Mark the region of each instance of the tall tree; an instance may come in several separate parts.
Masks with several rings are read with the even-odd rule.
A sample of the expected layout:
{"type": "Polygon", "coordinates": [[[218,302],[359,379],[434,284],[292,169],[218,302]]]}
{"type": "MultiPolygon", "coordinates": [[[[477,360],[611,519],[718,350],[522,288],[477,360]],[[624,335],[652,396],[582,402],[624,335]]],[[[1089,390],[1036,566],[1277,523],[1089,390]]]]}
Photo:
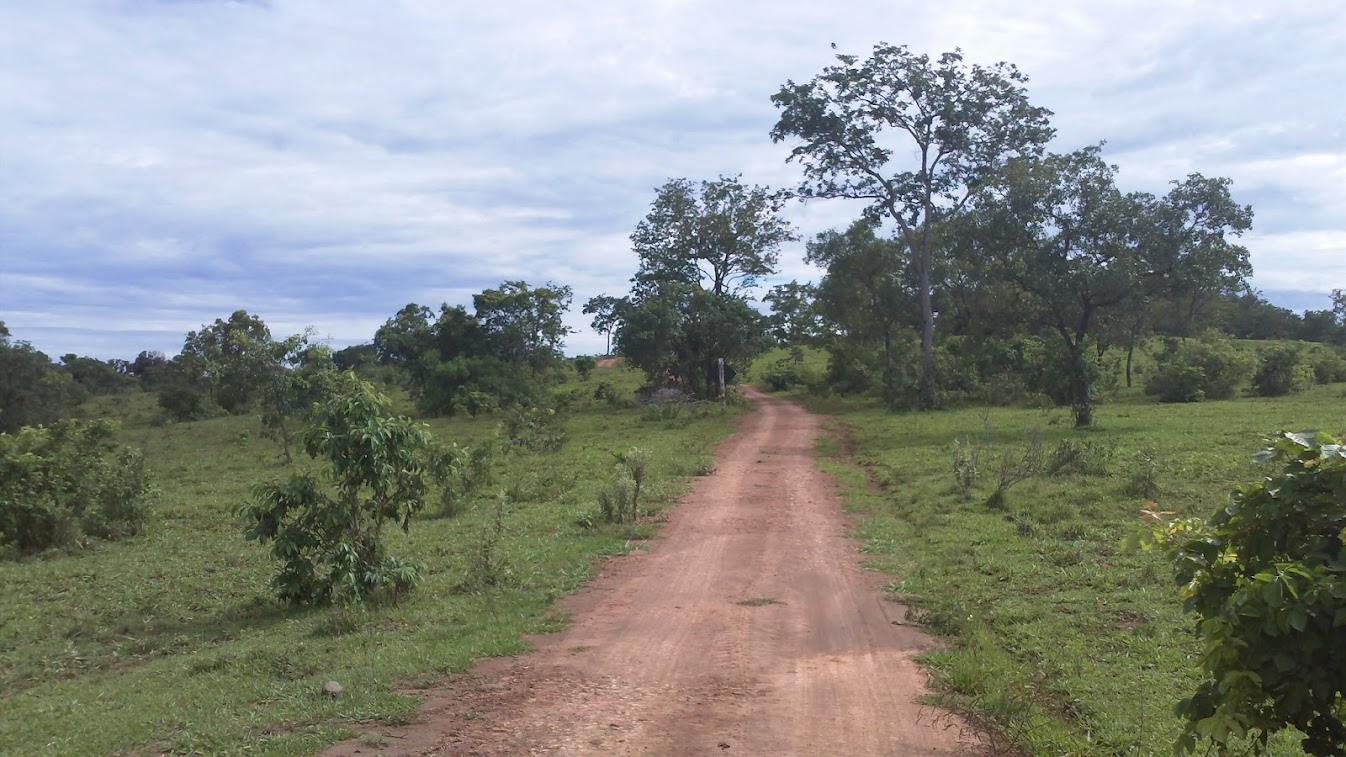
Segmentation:
{"type": "Polygon", "coordinates": [[[779,215],[786,197],[763,187],[742,185],[738,177],[725,177],[696,185],[685,179],[673,179],[659,189],[649,212],[638,224],[630,239],[641,263],[616,336],[619,351],[658,386],[672,380],[696,394],[711,395],[716,360],[722,358],[729,364],[752,359],[763,347],[761,315],[748,304],[746,295],[761,277],[775,273],[779,246],[796,238],[793,227],[779,215]]]}
{"type": "Polygon", "coordinates": [[[814,303],[816,288],[812,285],[793,281],[771,287],[763,299],[771,308],[769,324],[774,337],[783,345],[792,347],[804,344],[817,337],[819,329],[818,316],[814,303]]]}
{"type": "Polygon", "coordinates": [[[498,289],[488,289],[473,297],[477,319],[486,333],[494,356],[505,361],[527,364],[536,376],[560,363],[565,336],[571,332],[563,323],[563,318],[571,303],[572,291],[570,287],[551,284],[535,288],[522,281],[504,282],[498,289]]]}
{"type": "Polygon", "coordinates": [[[875,233],[875,222],[860,219],[843,233],[832,231],[821,233],[807,245],[806,261],[826,269],[826,273],[817,287],[816,308],[841,343],[832,344],[833,361],[847,357],[836,353],[838,349],[871,348],[881,344],[883,395],[886,407],[894,408],[900,404],[901,390],[895,358],[895,344],[900,330],[912,324],[914,312],[909,306],[916,300],[916,294],[904,275],[900,261],[904,253],[904,245],[899,241],[879,238],[875,233]]]}
{"type": "Polygon", "coordinates": [[[1039,155],[1055,131],[1047,124],[1051,111],[1030,105],[1023,85],[1028,79],[1015,66],[1002,62],[989,67],[965,64],[960,50],[942,54],[937,60],[910,52],[907,47],[879,43],[866,61],[847,54],[804,85],[789,80],[772,99],[782,114],[770,134],[775,142],[798,138],[788,160],[800,163],[806,176],[798,192],[802,198],[844,198],[868,200],[867,217],[892,220],[907,247],[918,288],[921,323],[922,363],[921,402],[927,408],[935,403],[933,276],[937,226],[964,206],[983,184],[1013,157],[1039,155]]]}
{"type": "Polygon", "coordinates": [[[603,295],[598,295],[589,299],[584,306],[582,312],[586,315],[592,315],[591,328],[595,331],[605,335],[607,344],[605,354],[612,354],[612,336],[623,320],[623,310],[627,304],[627,299],[603,295]]]}
{"type": "Polygon", "coordinates": [[[429,351],[432,340],[431,321],[432,313],[429,307],[410,302],[390,318],[377,330],[373,341],[380,363],[407,367],[429,351]]]}
{"type": "Polygon", "coordinates": [[[659,189],[649,212],[638,224],[630,239],[641,263],[636,282],[651,287],[666,282],[700,282],[719,297],[755,287],[758,279],[775,272],[780,244],[797,239],[790,224],[778,215],[787,198],[764,187],[743,185],[739,177],[723,177],[697,185],[686,179],[672,179],[659,189]]]}
{"type": "Polygon", "coordinates": [[[998,262],[997,273],[1032,298],[1042,322],[1058,334],[1068,354],[1072,403],[1077,427],[1092,425],[1092,373],[1087,351],[1097,338],[1102,315],[1129,302],[1141,301],[1174,288],[1176,280],[1191,277],[1238,282],[1248,269],[1248,250],[1227,240],[1251,228],[1252,210],[1231,200],[1228,181],[1192,174],[1161,199],[1145,193],[1122,194],[1114,184],[1116,169],[1101,158],[1099,147],[1089,147],[1068,154],[1018,161],[1004,172],[966,218],[961,241],[998,262]]]}

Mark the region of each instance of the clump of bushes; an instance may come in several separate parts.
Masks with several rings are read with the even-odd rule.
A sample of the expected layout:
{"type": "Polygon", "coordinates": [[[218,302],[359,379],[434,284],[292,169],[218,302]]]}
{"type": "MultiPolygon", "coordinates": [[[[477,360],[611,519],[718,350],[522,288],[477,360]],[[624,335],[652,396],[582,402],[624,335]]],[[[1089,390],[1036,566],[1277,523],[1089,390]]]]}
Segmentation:
{"type": "Polygon", "coordinates": [[[493,356],[478,357],[460,357],[448,361],[426,356],[411,366],[412,390],[418,412],[426,416],[476,415],[502,408],[537,405],[544,400],[547,383],[516,364],[493,356]]]}
{"type": "Polygon", "coordinates": [[[1162,351],[1155,355],[1156,367],[1145,383],[1145,394],[1158,397],[1160,402],[1173,403],[1197,402],[1208,399],[1229,399],[1234,397],[1247,381],[1252,368],[1251,359],[1225,339],[1197,340],[1181,341],[1168,338],[1162,351]]]}
{"type": "Polygon", "coordinates": [[[1298,347],[1287,345],[1270,348],[1261,354],[1259,366],[1253,377],[1253,393],[1259,396],[1270,397],[1283,396],[1305,390],[1315,382],[1314,369],[1304,361],[1304,356],[1298,347]]]}
{"type": "Polygon", "coordinates": [[[1322,385],[1342,382],[1346,382],[1346,358],[1334,351],[1329,350],[1319,352],[1311,355],[1311,359],[1315,382],[1322,385]]]}
{"type": "Polygon", "coordinates": [[[46,427],[26,427],[13,434],[0,434],[0,551],[16,557],[54,547],[82,546],[90,539],[113,540],[139,534],[146,523],[153,490],[141,452],[115,444],[111,439],[118,426],[110,419],[84,424],[67,419],[46,427]]]}
{"type": "Polygon", "coordinates": [[[805,378],[798,362],[787,357],[778,360],[771,364],[762,374],[762,380],[769,392],[775,392],[788,390],[804,382],[805,378]]]}
{"type": "Polygon", "coordinates": [[[591,356],[577,356],[572,361],[572,365],[581,381],[588,381],[597,365],[596,359],[591,356]]]}

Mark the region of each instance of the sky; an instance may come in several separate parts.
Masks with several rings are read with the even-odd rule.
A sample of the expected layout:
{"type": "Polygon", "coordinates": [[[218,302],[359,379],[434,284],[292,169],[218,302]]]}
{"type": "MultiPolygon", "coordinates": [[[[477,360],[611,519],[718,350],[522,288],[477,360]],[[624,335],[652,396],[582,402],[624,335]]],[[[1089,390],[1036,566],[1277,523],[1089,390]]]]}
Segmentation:
{"type": "MultiPolygon", "coordinates": [[[[1256,271],[1251,283],[1275,303],[1297,310],[1328,307],[1328,291],[1346,287],[1346,8],[1338,2],[964,0],[958,3],[683,0],[464,3],[439,0],[0,0],[0,318],[15,336],[48,353],[130,358],[145,348],[177,353],[185,333],[241,308],[262,317],[278,337],[313,327],[336,347],[370,340],[379,325],[408,302],[470,304],[472,294],[510,279],[573,286],[568,353],[601,353],[604,339],[590,331],[579,307],[595,293],[624,294],[637,264],[627,238],[665,180],[740,174],[750,183],[793,188],[801,173],[768,134],[779,114],[769,99],[787,80],[808,81],[843,52],[864,56],[880,41],[935,55],[959,47],[971,63],[1012,62],[1029,75],[1030,100],[1055,112],[1056,152],[1102,141],[1124,189],[1164,193],[1168,182],[1194,172],[1232,178],[1234,197],[1255,208],[1254,230],[1243,237],[1256,271]]],[[[850,223],[859,208],[845,201],[815,201],[786,211],[802,238],[850,223]]],[[[780,281],[813,279],[799,242],[782,249],[780,281]]]]}

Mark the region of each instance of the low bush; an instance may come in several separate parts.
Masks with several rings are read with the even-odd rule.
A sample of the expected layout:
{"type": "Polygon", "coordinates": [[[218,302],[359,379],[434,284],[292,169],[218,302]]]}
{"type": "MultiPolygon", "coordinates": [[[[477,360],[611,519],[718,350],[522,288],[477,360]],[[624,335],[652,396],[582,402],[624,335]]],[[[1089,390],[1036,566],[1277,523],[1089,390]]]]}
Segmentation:
{"type": "Polygon", "coordinates": [[[591,356],[580,356],[572,359],[572,364],[577,374],[581,381],[588,381],[597,365],[596,359],[591,356]]]}
{"type": "Polygon", "coordinates": [[[768,391],[775,392],[784,391],[792,388],[799,384],[804,383],[805,379],[799,363],[787,357],[773,362],[762,374],[762,380],[768,391]]]}
{"type": "Polygon", "coordinates": [[[627,400],[623,398],[622,394],[610,382],[604,381],[600,381],[593,392],[593,399],[606,402],[611,407],[620,407],[628,404],[627,400]]]}
{"type": "Polygon", "coordinates": [[[1250,358],[1225,339],[1189,340],[1185,342],[1170,338],[1166,340],[1163,349],[1154,355],[1156,366],[1145,382],[1145,393],[1167,403],[1181,403],[1233,398],[1246,383],[1252,368],[1250,358]]]}
{"type": "Polygon", "coordinates": [[[880,386],[881,364],[876,351],[859,348],[840,342],[828,346],[829,356],[824,384],[833,392],[840,395],[849,395],[866,393],[880,386]]]}
{"type": "Polygon", "coordinates": [[[84,424],[68,420],[45,427],[27,427],[14,434],[0,434],[0,550],[19,556],[54,547],[82,545],[87,539],[116,539],[138,534],[144,526],[151,502],[151,483],[140,451],[116,445],[111,438],[118,426],[107,419],[84,424]]]}
{"type": "Polygon", "coordinates": [[[1060,442],[1047,459],[1043,467],[1044,472],[1049,476],[1077,474],[1084,475],[1107,476],[1115,453],[1114,447],[1111,443],[1089,440],[1079,442],[1067,439],[1060,442]]]}
{"type": "Polygon", "coordinates": [[[979,450],[969,439],[955,440],[951,462],[955,485],[964,500],[969,500],[980,475],[981,463],[979,450]]]}
{"type": "Polygon", "coordinates": [[[1315,382],[1322,385],[1335,383],[1346,382],[1346,358],[1334,351],[1323,351],[1311,356],[1311,365],[1314,375],[1315,382]]]}
{"type": "Polygon", "coordinates": [[[1304,356],[1298,347],[1288,345],[1271,347],[1261,354],[1259,366],[1253,377],[1253,393],[1259,396],[1268,397],[1282,396],[1303,391],[1315,382],[1313,368],[1304,361],[1304,356]]]}
{"type": "Polygon", "coordinates": [[[1010,488],[1038,474],[1042,470],[1044,458],[1040,434],[1034,430],[1029,436],[1022,448],[1011,448],[1001,453],[996,463],[996,487],[985,503],[992,509],[1003,510],[1007,506],[1006,495],[1010,488]]]}
{"type": "Polygon", "coordinates": [[[617,456],[618,462],[613,480],[608,487],[600,491],[598,496],[599,516],[603,522],[611,523],[635,522],[639,519],[641,494],[647,480],[649,467],[652,461],[652,455],[648,450],[633,448],[617,456]]]}
{"type": "Polygon", "coordinates": [[[556,421],[558,417],[556,411],[552,408],[532,406],[534,407],[516,407],[510,410],[501,426],[502,433],[506,439],[506,449],[524,448],[534,451],[545,451],[552,452],[558,450],[565,442],[565,432],[556,421]]]}

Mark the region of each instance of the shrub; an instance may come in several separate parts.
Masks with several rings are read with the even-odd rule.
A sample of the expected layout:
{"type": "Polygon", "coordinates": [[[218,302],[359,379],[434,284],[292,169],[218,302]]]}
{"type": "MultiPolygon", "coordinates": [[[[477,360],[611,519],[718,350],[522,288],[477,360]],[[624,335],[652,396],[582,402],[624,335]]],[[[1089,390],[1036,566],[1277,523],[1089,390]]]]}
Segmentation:
{"type": "Polygon", "coordinates": [[[588,356],[580,356],[573,359],[572,364],[575,369],[577,374],[581,381],[588,381],[597,364],[595,358],[588,356]]]}
{"type": "Polygon", "coordinates": [[[1077,474],[1099,476],[1106,476],[1114,455],[1114,447],[1108,443],[1091,440],[1080,442],[1067,439],[1060,442],[1047,459],[1043,467],[1045,473],[1049,476],[1077,474]]]}
{"type": "MultiPolygon", "coordinates": [[[[957,390],[968,396],[974,396],[983,403],[995,405],[1025,404],[1034,394],[1028,387],[1043,388],[1042,373],[1048,362],[1044,358],[1051,349],[1040,337],[1020,336],[1007,339],[948,336],[937,349],[937,366],[940,371],[942,386],[947,392],[957,390]]],[[[1068,395],[1068,391],[1062,390],[1061,395],[1068,395]]]]}
{"type": "Polygon", "coordinates": [[[158,404],[168,418],[174,421],[185,422],[205,419],[224,415],[224,410],[210,399],[204,387],[175,371],[161,381],[156,392],[158,404]]]}
{"type": "Polygon", "coordinates": [[[1282,396],[1302,391],[1314,383],[1313,369],[1303,361],[1303,355],[1297,347],[1286,345],[1271,348],[1262,353],[1259,366],[1253,377],[1253,389],[1255,394],[1266,397],[1282,396]]]}
{"type": "Polygon", "coordinates": [[[602,521],[609,523],[636,522],[639,517],[641,495],[652,459],[652,455],[648,450],[633,448],[617,455],[618,463],[613,480],[607,488],[600,491],[598,496],[599,514],[602,521]]]}
{"type": "Polygon", "coordinates": [[[0,434],[0,548],[21,555],[53,547],[79,545],[89,538],[113,540],[140,533],[148,515],[152,487],[140,452],[114,444],[111,439],[117,427],[113,421],[102,420],[82,425],[66,419],[49,427],[25,428],[13,435],[0,434]]]}
{"type": "Polygon", "coordinates": [[[803,382],[802,372],[799,363],[789,358],[781,358],[770,365],[762,374],[762,379],[768,391],[775,392],[787,390],[803,382]]]}
{"type": "Polygon", "coordinates": [[[1022,449],[1009,449],[1002,453],[997,462],[996,470],[997,486],[986,502],[987,506],[996,509],[1004,509],[1006,505],[1006,494],[1011,487],[1036,475],[1041,471],[1043,464],[1043,454],[1040,436],[1036,431],[1031,433],[1022,449]]]}
{"type": "Polygon", "coordinates": [[[955,440],[952,458],[952,469],[956,486],[965,501],[969,499],[980,474],[980,454],[978,448],[969,440],[955,440]]]}
{"type": "Polygon", "coordinates": [[[492,410],[497,407],[524,406],[537,404],[543,396],[543,385],[529,370],[494,357],[472,357],[442,361],[435,358],[425,358],[412,367],[412,389],[418,411],[428,416],[450,416],[460,413],[476,414],[492,410]]]}
{"type": "MultiPolygon", "coordinates": [[[[1172,562],[1186,610],[1198,616],[1197,634],[1205,641],[1200,661],[1205,676],[1192,696],[1179,702],[1178,713],[1187,720],[1177,745],[1181,751],[1195,751],[1200,741],[1212,741],[1223,755],[1229,742],[1248,737],[1265,753],[1270,734],[1292,726],[1305,734],[1302,746],[1311,755],[1346,754],[1346,726],[1341,705],[1346,688],[1346,655],[1340,654],[1341,628],[1346,619],[1346,498],[1346,446],[1325,434],[1282,434],[1254,459],[1275,467],[1260,483],[1239,488],[1207,521],[1195,518],[1160,523],[1132,536],[1128,546],[1159,547],[1172,562]]],[[[1167,514],[1148,512],[1151,521],[1167,514]]]]}
{"type": "Polygon", "coordinates": [[[252,501],[240,509],[248,524],[247,537],[271,545],[271,552],[283,565],[270,584],[281,601],[299,604],[335,602],[344,605],[359,603],[379,594],[395,599],[419,583],[422,567],[386,554],[382,529],[390,521],[409,531],[411,516],[425,508],[431,487],[450,478],[444,467],[453,463],[426,426],[390,412],[391,400],[352,373],[344,373],[334,382],[331,395],[314,410],[304,440],[308,455],[329,462],[325,484],[308,473],[291,476],[288,481],[258,484],[252,501]]]}
{"type": "Polygon", "coordinates": [[[460,592],[475,593],[482,593],[505,585],[510,575],[510,570],[500,547],[504,534],[504,516],[506,505],[511,501],[503,491],[497,499],[492,522],[480,532],[476,548],[470,556],[464,576],[455,588],[460,592]]]}
{"type": "Polygon", "coordinates": [[[825,381],[830,390],[840,395],[862,394],[871,391],[879,384],[878,377],[882,371],[875,351],[839,342],[828,346],[829,356],[825,381]]]}
{"type": "Polygon", "coordinates": [[[507,441],[507,449],[524,448],[535,451],[557,451],[565,442],[565,432],[554,425],[557,415],[555,409],[543,407],[514,407],[507,415],[501,427],[507,441]]]}
{"type": "Polygon", "coordinates": [[[1315,382],[1322,385],[1342,382],[1346,382],[1346,359],[1334,351],[1325,351],[1312,356],[1312,366],[1315,382]]]}
{"type": "Polygon", "coordinates": [[[1168,403],[1194,402],[1210,399],[1231,399],[1247,381],[1252,366],[1249,358],[1226,339],[1191,340],[1184,342],[1171,338],[1166,340],[1164,350],[1154,355],[1156,367],[1146,380],[1145,393],[1168,403]]]}
{"type": "Polygon", "coordinates": [[[1158,465],[1157,454],[1151,449],[1147,448],[1136,451],[1123,488],[1123,492],[1128,495],[1149,498],[1157,497],[1160,490],[1158,482],[1158,465]]]}
{"type": "Polygon", "coordinates": [[[621,395],[610,382],[600,381],[593,393],[593,399],[606,402],[611,407],[619,407],[627,404],[623,399],[621,395]]]}

